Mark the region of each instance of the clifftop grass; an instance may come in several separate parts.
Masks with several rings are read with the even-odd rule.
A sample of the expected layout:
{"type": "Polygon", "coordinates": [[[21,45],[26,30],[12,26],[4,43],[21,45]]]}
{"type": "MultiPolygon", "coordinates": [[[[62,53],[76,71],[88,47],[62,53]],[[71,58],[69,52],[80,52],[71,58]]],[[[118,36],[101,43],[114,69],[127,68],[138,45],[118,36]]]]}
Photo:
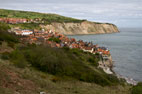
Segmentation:
{"type": "MultiPolygon", "coordinates": [[[[14,24],[10,24],[10,27],[18,27],[22,29],[36,29],[40,30],[41,29],[40,25],[45,25],[50,24],[54,22],[61,23],[81,23],[85,21],[88,21],[86,20],[76,19],[74,18],[62,16],[57,14],[43,13],[34,12],[26,11],[10,10],[4,9],[0,9],[0,18],[6,18],[4,17],[11,18],[25,18],[29,20],[31,20],[29,19],[36,20],[37,18],[38,22],[26,23],[14,24]]],[[[89,23],[100,24],[107,24],[115,26],[115,25],[108,23],[107,23],[91,22],[89,23]]]]}
{"type": "Polygon", "coordinates": [[[66,22],[64,23],[70,22],[79,23],[85,20],[80,20],[68,17],[60,16],[62,15],[52,14],[40,13],[36,12],[22,11],[12,10],[0,9],[0,17],[16,18],[23,18],[30,19],[34,19],[38,18],[43,20],[44,21],[46,22],[44,23],[59,22],[61,23],[66,22]]]}
{"type": "Polygon", "coordinates": [[[85,20],[74,19],[76,18],[67,17],[55,14],[45,13],[32,12],[28,11],[22,11],[12,10],[0,9],[0,18],[6,18],[4,17],[11,18],[25,18],[29,20],[29,19],[33,19],[33,20],[38,18],[39,19],[41,20],[37,23],[31,23],[15,24],[10,24],[10,27],[18,27],[22,29],[36,29],[40,30],[41,29],[40,24],[47,25],[47,24],[51,24],[52,22],[65,23],[71,23],[69,22],[76,23],[80,23],[84,21],[85,20]]]}

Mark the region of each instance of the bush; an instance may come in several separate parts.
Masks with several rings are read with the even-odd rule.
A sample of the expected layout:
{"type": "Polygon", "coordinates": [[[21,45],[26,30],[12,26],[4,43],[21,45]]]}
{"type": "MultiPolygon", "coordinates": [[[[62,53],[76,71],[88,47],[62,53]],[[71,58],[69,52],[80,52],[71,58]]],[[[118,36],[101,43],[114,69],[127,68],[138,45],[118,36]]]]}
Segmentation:
{"type": "Polygon", "coordinates": [[[8,24],[2,23],[0,22],[0,31],[9,31],[7,30],[11,28],[7,25],[8,24]]]}
{"type": "Polygon", "coordinates": [[[9,47],[14,48],[15,47],[15,43],[13,42],[9,42],[8,45],[9,47]]]}
{"type": "MultiPolygon", "coordinates": [[[[114,76],[108,75],[102,71],[96,68],[95,70],[89,67],[85,60],[87,60],[89,56],[91,59],[91,57],[95,59],[94,55],[86,54],[85,54],[81,51],[77,49],[72,49],[60,48],[62,49],[57,48],[53,48],[46,46],[39,45],[39,46],[28,45],[27,47],[24,47],[16,50],[10,54],[10,60],[18,67],[23,68],[30,64],[32,68],[33,67],[37,69],[46,73],[49,73],[55,76],[65,78],[63,77],[68,77],[72,79],[76,79],[82,81],[88,82],[92,82],[103,86],[110,85],[118,84],[119,82],[119,80],[114,76]],[[80,57],[80,56],[85,59],[81,61],[80,57]],[[74,53],[75,52],[77,53],[74,53]]],[[[57,79],[53,79],[53,81],[55,81],[59,79],[57,79]]]]}
{"type": "Polygon", "coordinates": [[[131,94],[142,94],[142,82],[138,83],[135,87],[134,85],[131,92],[131,94]]]}
{"type": "Polygon", "coordinates": [[[12,27],[16,27],[15,26],[20,28],[21,29],[27,29],[32,30],[36,29],[41,30],[40,24],[38,23],[22,23],[18,24],[13,24],[9,25],[12,27]]]}
{"type": "Polygon", "coordinates": [[[58,76],[54,76],[51,80],[51,81],[56,83],[57,82],[61,80],[58,76]]]}
{"type": "Polygon", "coordinates": [[[8,32],[8,29],[10,29],[8,25],[3,23],[0,23],[0,41],[5,41],[9,43],[14,42],[14,43],[18,43],[19,42],[18,38],[19,37],[14,34],[8,32]]]}
{"type": "Polygon", "coordinates": [[[10,59],[13,64],[17,67],[20,68],[24,68],[28,66],[28,62],[26,60],[24,56],[19,50],[16,50],[10,54],[10,59]]]}
{"type": "Polygon", "coordinates": [[[77,49],[78,48],[74,48],[70,50],[72,53],[78,56],[81,54],[81,50],[77,49]]]}
{"type": "Polygon", "coordinates": [[[95,59],[95,57],[89,57],[88,60],[88,62],[97,67],[99,64],[98,65],[98,60],[95,59]]]}
{"type": "Polygon", "coordinates": [[[58,38],[53,37],[48,39],[49,41],[53,41],[57,43],[60,43],[62,41],[58,38]]]}
{"type": "MultiPolygon", "coordinates": [[[[75,48],[75,52],[79,53],[80,54],[75,54],[74,55],[74,50],[69,50],[63,49],[53,48],[42,46],[35,46],[37,47],[33,47],[27,48],[22,51],[28,63],[29,62],[34,67],[41,71],[46,72],[52,74],[56,76],[64,77],[65,76],[71,77],[79,80],[89,82],[93,82],[103,86],[107,85],[111,85],[113,83],[118,83],[118,81],[112,80],[114,78],[111,76],[109,76],[103,72],[98,73],[100,72],[95,71],[90,68],[81,60],[79,56],[82,54],[83,54],[80,50],[76,50],[75,48]]],[[[86,58],[85,56],[84,58],[86,58]]]]}
{"type": "Polygon", "coordinates": [[[4,53],[3,53],[1,57],[2,59],[7,60],[9,59],[9,54],[11,53],[6,52],[4,53]]]}
{"type": "Polygon", "coordinates": [[[6,88],[0,87],[0,94],[14,94],[14,91],[8,88],[6,88]]]}

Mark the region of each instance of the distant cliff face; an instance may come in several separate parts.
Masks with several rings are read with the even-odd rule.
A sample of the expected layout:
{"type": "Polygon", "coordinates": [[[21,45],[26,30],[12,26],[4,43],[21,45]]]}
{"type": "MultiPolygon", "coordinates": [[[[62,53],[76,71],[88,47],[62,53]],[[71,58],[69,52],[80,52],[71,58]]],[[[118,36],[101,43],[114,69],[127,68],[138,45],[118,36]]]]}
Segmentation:
{"type": "Polygon", "coordinates": [[[92,22],[86,21],[85,21],[81,23],[60,23],[54,22],[56,23],[51,23],[51,25],[42,26],[40,26],[48,29],[55,30],[57,32],[59,32],[66,35],[71,35],[86,34],[101,34],[110,33],[114,33],[119,32],[118,28],[114,25],[113,24],[99,23],[92,22]]]}

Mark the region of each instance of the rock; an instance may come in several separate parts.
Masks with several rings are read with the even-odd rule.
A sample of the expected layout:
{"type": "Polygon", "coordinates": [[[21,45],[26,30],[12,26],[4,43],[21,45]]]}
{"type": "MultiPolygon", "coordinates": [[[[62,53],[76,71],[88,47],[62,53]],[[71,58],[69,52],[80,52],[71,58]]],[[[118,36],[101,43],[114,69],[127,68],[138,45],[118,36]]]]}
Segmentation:
{"type": "Polygon", "coordinates": [[[40,92],[40,94],[48,94],[45,92],[40,92]]]}

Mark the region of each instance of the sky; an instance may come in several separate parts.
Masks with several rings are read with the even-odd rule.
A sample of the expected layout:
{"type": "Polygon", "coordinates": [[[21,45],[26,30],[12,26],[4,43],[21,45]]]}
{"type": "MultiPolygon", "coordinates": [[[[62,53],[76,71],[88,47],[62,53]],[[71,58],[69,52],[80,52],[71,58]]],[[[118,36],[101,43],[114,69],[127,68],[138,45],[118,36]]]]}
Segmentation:
{"type": "Polygon", "coordinates": [[[9,9],[20,10],[31,11],[47,13],[54,13],[59,14],[65,16],[77,18],[82,19],[86,19],[90,21],[101,22],[108,23],[112,23],[117,25],[118,27],[122,28],[142,28],[142,0],[0,0],[0,8],[3,9],[9,9]]]}

